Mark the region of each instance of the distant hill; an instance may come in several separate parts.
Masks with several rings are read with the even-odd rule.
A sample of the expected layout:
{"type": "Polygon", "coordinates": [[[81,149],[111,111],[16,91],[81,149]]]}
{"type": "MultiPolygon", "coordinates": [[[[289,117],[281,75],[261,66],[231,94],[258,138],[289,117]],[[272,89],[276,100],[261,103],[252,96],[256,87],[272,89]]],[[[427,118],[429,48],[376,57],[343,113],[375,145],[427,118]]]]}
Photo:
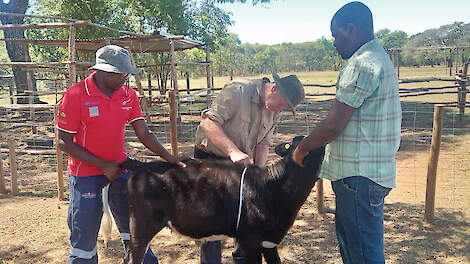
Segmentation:
{"type": "Polygon", "coordinates": [[[466,45],[470,45],[470,23],[465,24],[462,22],[454,22],[456,23],[441,26],[436,29],[430,29],[418,34],[411,36],[406,46],[411,47],[442,46],[466,45]]]}

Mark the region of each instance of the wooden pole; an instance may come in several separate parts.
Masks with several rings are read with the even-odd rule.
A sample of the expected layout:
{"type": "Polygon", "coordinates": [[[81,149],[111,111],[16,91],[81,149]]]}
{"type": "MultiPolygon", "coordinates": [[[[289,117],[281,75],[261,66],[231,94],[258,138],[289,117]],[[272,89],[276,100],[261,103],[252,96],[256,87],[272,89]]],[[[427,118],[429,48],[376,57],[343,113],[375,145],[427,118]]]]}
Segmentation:
{"type": "Polygon", "coordinates": [[[0,194],[4,194],[6,193],[5,182],[5,173],[3,165],[3,161],[1,151],[0,154],[0,194]]]}
{"type": "Polygon", "coordinates": [[[170,68],[171,66],[171,78],[173,82],[173,87],[169,93],[169,104],[170,110],[169,108],[170,120],[170,133],[171,151],[172,155],[178,155],[178,144],[177,139],[178,141],[177,132],[177,115],[176,111],[177,107],[176,96],[178,91],[177,78],[176,68],[175,61],[175,55],[174,44],[173,40],[170,40],[170,55],[171,63],[170,68]]]}
{"type": "MultiPolygon", "coordinates": [[[[213,83],[211,83],[212,78],[211,77],[212,73],[211,75],[210,62],[210,49],[209,44],[206,43],[205,49],[206,57],[206,62],[207,62],[206,66],[207,84],[207,88],[213,87],[213,83]]],[[[209,107],[210,101],[210,94],[213,92],[210,90],[207,91],[206,101],[207,107],[209,107]]]]}
{"type": "Polygon", "coordinates": [[[15,141],[9,138],[8,142],[10,158],[10,162],[11,180],[11,194],[14,196],[18,194],[17,175],[17,162],[15,150],[15,141]]]}
{"type": "Polygon", "coordinates": [[[397,61],[397,75],[399,79],[400,77],[400,62],[399,64],[400,58],[400,52],[398,49],[397,55],[397,59],[396,57],[397,61]]]}
{"type": "MultiPolygon", "coordinates": [[[[134,74],[136,85],[137,88],[139,93],[142,97],[142,109],[146,120],[149,127],[150,128],[152,124],[149,112],[149,104],[143,90],[141,82],[140,74],[138,73],[134,74]]],[[[126,47],[129,53],[131,63],[135,68],[136,66],[130,47],[126,47]]]]}
{"type": "Polygon", "coordinates": [[[465,113],[465,109],[466,99],[467,87],[466,89],[467,83],[468,63],[465,63],[463,67],[463,72],[460,74],[456,76],[460,85],[459,89],[458,90],[458,104],[460,112],[459,113],[459,121],[462,121],[465,113]]]}
{"type": "Polygon", "coordinates": [[[324,212],[324,192],[323,179],[318,179],[316,183],[317,197],[316,202],[317,210],[319,214],[323,214],[324,212]]]}
{"type": "Polygon", "coordinates": [[[13,104],[14,104],[14,94],[13,89],[14,91],[14,85],[13,78],[10,78],[9,81],[9,87],[10,103],[13,104]]]}
{"type": "MultiPolygon", "coordinates": [[[[26,72],[27,80],[27,85],[29,93],[28,99],[30,105],[34,104],[34,98],[35,94],[33,92],[32,71],[28,71],[26,72]]],[[[28,43],[24,43],[24,47],[25,61],[30,62],[31,62],[30,54],[29,49],[29,45],[28,43]]],[[[34,123],[35,115],[35,113],[34,108],[30,108],[30,118],[32,123],[34,123]]],[[[37,130],[35,126],[31,126],[31,130],[33,134],[37,134],[37,130]]]]}
{"type": "Polygon", "coordinates": [[[452,50],[449,50],[449,76],[452,76],[452,69],[453,65],[452,58],[452,50]]]}
{"type": "Polygon", "coordinates": [[[57,180],[58,194],[58,198],[60,201],[64,200],[64,192],[63,171],[63,154],[59,146],[59,135],[57,127],[57,121],[58,107],[57,104],[54,108],[54,121],[55,143],[56,154],[57,166],[57,180]]]}
{"type": "Polygon", "coordinates": [[[69,75],[68,86],[71,87],[76,81],[76,41],[75,37],[76,33],[76,29],[74,25],[72,24],[69,28],[69,33],[68,52],[70,64],[68,65],[69,71],[69,75]]]}
{"type": "Polygon", "coordinates": [[[429,162],[428,161],[427,180],[426,190],[425,211],[425,222],[432,223],[434,216],[435,199],[436,183],[436,178],[438,163],[442,133],[443,121],[444,105],[434,105],[434,111],[433,130],[431,146],[429,162]]]}
{"type": "Polygon", "coordinates": [[[152,95],[152,86],[151,73],[149,70],[147,73],[148,89],[148,94],[151,101],[152,95]]]}
{"type": "Polygon", "coordinates": [[[187,93],[188,94],[190,94],[191,93],[190,82],[189,72],[186,72],[185,75],[186,79],[187,93]]]}

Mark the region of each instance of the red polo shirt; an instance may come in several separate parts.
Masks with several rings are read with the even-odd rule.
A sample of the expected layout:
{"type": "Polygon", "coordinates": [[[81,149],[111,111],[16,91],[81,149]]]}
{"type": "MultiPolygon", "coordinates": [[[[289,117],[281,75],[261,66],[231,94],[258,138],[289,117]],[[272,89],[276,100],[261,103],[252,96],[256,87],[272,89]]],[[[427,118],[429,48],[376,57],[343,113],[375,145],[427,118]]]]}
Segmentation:
{"type": "MultiPolygon", "coordinates": [[[[93,72],[89,77],[69,88],[64,94],[61,102],[59,108],[57,128],[65,132],[75,134],[74,138],[74,142],[96,156],[112,162],[121,162],[125,160],[127,156],[124,146],[125,134],[125,126],[126,122],[130,123],[138,119],[144,119],[136,92],[132,88],[125,86],[114,92],[112,98],[110,98],[101,92],[96,85],[93,72]]],[[[103,171],[99,168],[85,162],[68,157],[68,170],[71,175],[78,176],[84,176],[103,175],[103,171]]]]}

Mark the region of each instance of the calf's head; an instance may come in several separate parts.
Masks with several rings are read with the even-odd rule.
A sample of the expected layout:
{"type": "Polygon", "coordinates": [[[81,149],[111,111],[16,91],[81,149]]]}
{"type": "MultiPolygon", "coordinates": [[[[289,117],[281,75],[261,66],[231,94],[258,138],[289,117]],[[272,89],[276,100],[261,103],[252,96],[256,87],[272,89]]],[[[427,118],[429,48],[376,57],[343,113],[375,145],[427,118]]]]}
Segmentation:
{"type": "MultiPolygon", "coordinates": [[[[297,136],[295,137],[294,137],[291,143],[282,143],[276,146],[274,150],[276,154],[287,160],[292,160],[292,154],[301,141],[306,137],[302,136],[297,136]]],[[[304,158],[303,163],[306,166],[310,165],[319,164],[323,160],[324,152],[324,146],[320,147],[310,151],[306,157],[304,158]]]]}

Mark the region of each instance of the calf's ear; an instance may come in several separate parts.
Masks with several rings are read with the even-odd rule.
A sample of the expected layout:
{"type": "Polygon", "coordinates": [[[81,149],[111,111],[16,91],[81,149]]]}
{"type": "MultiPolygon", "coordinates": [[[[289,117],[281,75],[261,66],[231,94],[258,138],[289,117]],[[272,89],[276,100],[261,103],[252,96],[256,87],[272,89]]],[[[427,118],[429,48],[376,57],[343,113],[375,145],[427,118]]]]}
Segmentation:
{"type": "Polygon", "coordinates": [[[297,136],[293,138],[293,145],[296,146],[306,137],[303,136],[297,136]]]}

